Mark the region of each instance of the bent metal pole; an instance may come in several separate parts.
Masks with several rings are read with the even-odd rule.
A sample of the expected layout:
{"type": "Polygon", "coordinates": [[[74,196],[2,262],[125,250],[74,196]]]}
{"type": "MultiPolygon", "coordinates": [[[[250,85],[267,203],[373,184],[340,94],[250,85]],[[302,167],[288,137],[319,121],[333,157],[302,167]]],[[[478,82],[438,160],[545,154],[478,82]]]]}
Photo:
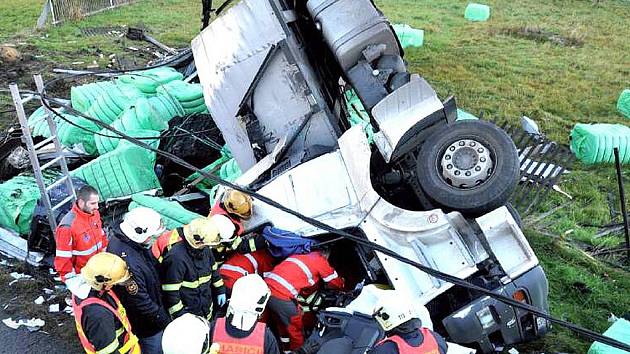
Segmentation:
{"type": "Polygon", "coordinates": [[[626,204],[624,187],[623,183],[623,179],[619,154],[619,149],[615,146],[614,151],[616,170],[620,196],[621,210],[623,219],[625,234],[625,243],[627,255],[626,262],[630,264],[630,227],[629,225],[628,214],[626,210],[626,204]]]}

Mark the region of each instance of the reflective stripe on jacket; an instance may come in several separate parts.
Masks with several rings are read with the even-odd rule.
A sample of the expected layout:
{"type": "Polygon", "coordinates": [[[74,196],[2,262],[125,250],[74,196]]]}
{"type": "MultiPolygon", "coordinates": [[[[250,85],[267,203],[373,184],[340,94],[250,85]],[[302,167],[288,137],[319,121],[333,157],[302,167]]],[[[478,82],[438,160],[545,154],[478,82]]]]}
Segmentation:
{"type": "Polygon", "coordinates": [[[107,291],[101,294],[102,298],[93,291],[88,299],[80,300],[73,296],[73,307],[76,327],[80,341],[87,354],[107,354],[116,352],[120,353],[141,354],[140,347],[138,343],[138,339],[133,333],[124,308],[113,291],[107,291]],[[107,312],[97,312],[100,313],[105,313],[107,317],[114,316],[116,320],[112,322],[101,316],[96,316],[93,310],[90,314],[86,307],[91,305],[97,305],[107,310],[107,312]],[[113,333],[114,339],[109,344],[103,345],[98,345],[98,349],[93,343],[98,341],[103,338],[111,339],[113,333]],[[102,328],[101,323],[115,323],[114,328],[102,328]],[[84,330],[84,324],[88,329],[84,330]]]}
{"type": "Polygon", "coordinates": [[[273,296],[284,300],[294,299],[304,291],[316,288],[320,280],[327,283],[328,287],[338,289],[343,288],[344,283],[342,278],[338,276],[337,272],[332,268],[326,258],[322,256],[320,252],[316,251],[310,253],[301,255],[292,255],[280,263],[270,272],[265,275],[265,280],[269,287],[273,296]]]}
{"type": "Polygon", "coordinates": [[[258,274],[262,276],[263,274],[272,270],[273,269],[274,259],[267,250],[260,250],[252,253],[244,254],[235,253],[231,255],[227,261],[220,266],[219,272],[224,281],[227,288],[231,289],[235,281],[248,274],[258,274]]]}
{"type": "Polygon", "coordinates": [[[396,344],[398,348],[398,352],[401,354],[440,354],[440,350],[435,338],[429,329],[423,326],[420,330],[424,339],[421,345],[417,347],[412,346],[407,343],[403,338],[397,335],[392,336],[384,339],[379,342],[376,346],[383,344],[385,342],[392,342],[396,344]]]}
{"type": "Polygon", "coordinates": [[[218,343],[220,347],[219,352],[222,354],[241,354],[245,353],[250,354],[265,354],[265,323],[257,322],[251,333],[247,337],[241,338],[231,337],[226,330],[226,323],[225,318],[218,318],[214,327],[212,338],[212,343],[218,343]]]}
{"type": "Polygon", "coordinates": [[[55,270],[59,273],[63,281],[79,274],[82,268],[93,255],[104,250],[108,243],[107,238],[103,230],[99,212],[97,210],[91,215],[84,212],[75,203],[72,208],[62,219],[57,228],[55,233],[56,249],[54,261],[55,270]]]}
{"type": "Polygon", "coordinates": [[[195,249],[185,241],[175,243],[165,255],[160,266],[161,287],[165,306],[174,319],[185,313],[190,313],[207,318],[211,318],[213,313],[213,297],[225,293],[224,283],[219,274],[217,265],[209,248],[195,249]]]}

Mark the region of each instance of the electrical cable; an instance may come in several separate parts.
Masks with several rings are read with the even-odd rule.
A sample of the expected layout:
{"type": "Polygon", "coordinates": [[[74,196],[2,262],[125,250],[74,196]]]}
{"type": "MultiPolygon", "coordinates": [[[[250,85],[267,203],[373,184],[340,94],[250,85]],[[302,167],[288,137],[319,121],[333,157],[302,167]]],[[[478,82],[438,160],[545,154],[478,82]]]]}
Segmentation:
{"type": "Polygon", "coordinates": [[[108,130],[141,147],[167,158],[183,167],[187,168],[218,184],[240,191],[270,206],[282,211],[324,231],[341,236],[356,243],[383,254],[416,268],[429,275],[441,280],[469,289],[497,300],[518,309],[526,311],[550,322],[564,327],[592,340],[597,341],[622,350],[630,351],[630,345],[621,342],[593,331],[556,318],[545,312],[533,306],[518,301],[510,297],[502,295],[464,280],[429,267],[399,255],[390,249],[344,231],[335,228],[286,207],[267,197],[208,173],[171,153],[157,149],[106,124],[93,118],[86,116],[70,107],[59,103],[41,93],[42,103],[50,109],[49,101],[62,106],[72,112],[81,116],[108,130]]]}

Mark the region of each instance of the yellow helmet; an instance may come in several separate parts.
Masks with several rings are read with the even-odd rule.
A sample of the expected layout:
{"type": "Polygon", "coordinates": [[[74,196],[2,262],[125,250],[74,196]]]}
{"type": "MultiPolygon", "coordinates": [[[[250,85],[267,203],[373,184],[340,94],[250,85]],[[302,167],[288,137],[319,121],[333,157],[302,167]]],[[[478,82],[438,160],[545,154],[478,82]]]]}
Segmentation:
{"type": "Polygon", "coordinates": [[[252,200],[250,196],[246,194],[236,190],[231,189],[226,191],[223,195],[222,199],[222,203],[228,213],[234,214],[244,219],[250,219],[252,212],[252,200]]]}
{"type": "Polygon", "coordinates": [[[122,283],[128,280],[130,276],[126,262],[118,256],[107,252],[101,252],[91,257],[81,271],[81,275],[92,288],[99,291],[104,289],[106,290],[110,288],[114,285],[122,283]]]}
{"type": "Polygon", "coordinates": [[[197,218],[192,220],[189,224],[183,227],[184,233],[184,237],[191,246],[198,249],[207,246],[213,247],[219,245],[221,241],[219,230],[215,223],[206,218],[197,218]]]}

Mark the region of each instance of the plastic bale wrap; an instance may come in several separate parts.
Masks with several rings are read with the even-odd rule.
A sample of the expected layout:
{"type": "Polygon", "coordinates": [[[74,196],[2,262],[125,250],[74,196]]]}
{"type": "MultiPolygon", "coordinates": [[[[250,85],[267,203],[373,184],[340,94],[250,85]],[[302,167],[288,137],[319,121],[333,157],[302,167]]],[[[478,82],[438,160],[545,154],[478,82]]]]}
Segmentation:
{"type": "Polygon", "coordinates": [[[83,113],[86,113],[96,99],[101,95],[112,89],[116,85],[111,81],[103,81],[77,86],[71,87],[71,104],[73,108],[83,113]]]}
{"type": "Polygon", "coordinates": [[[406,24],[393,24],[392,26],[399,41],[400,41],[402,48],[415,47],[420,47],[423,45],[424,35],[424,30],[416,29],[406,24]]]}
{"type": "Polygon", "coordinates": [[[114,128],[121,131],[142,130],[153,130],[160,131],[168,129],[168,125],[166,117],[162,117],[160,113],[154,109],[147,98],[140,98],[131,106],[126,109],[120,117],[111,124],[114,128]]]}
{"type": "Polygon", "coordinates": [[[577,123],[571,132],[571,149],[575,154],[579,160],[586,164],[605,163],[614,163],[614,148],[618,147],[620,159],[622,164],[630,164],[630,127],[619,124],[585,124],[577,123]]]}
{"type": "MultiPolygon", "coordinates": [[[[28,234],[30,229],[31,222],[36,205],[41,195],[35,179],[32,175],[23,174],[14,177],[0,185],[0,226],[14,231],[20,234],[28,234]]],[[[46,184],[52,183],[56,178],[58,174],[48,173],[44,173],[44,179],[46,184]]]]}
{"type": "Polygon", "coordinates": [[[469,3],[465,10],[465,18],[470,21],[487,21],[490,16],[490,7],[486,5],[475,3],[469,3]]]}
{"type": "Polygon", "coordinates": [[[157,88],[157,94],[163,96],[168,96],[173,98],[181,102],[186,102],[195,101],[203,97],[203,90],[201,84],[195,84],[187,83],[181,80],[175,80],[161,86],[157,88]]]}
{"type": "Polygon", "coordinates": [[[168,122],[173,118],[177,116],[181,116],[185,114],[184,109],[178,101],[167,96],[158,96],[148,98],[149,104],[162,119],[163,121],[168,122]]]}
{"type": "Polygon", "coordinates": [[[479,118],[472,114],[468,112],[461,109],[457,109],[457,121],[464,120],[478,120],[479,118]]]}
{"type": "Polygon", "coordinates": [[[365,132],[366,132],[369,142],[372,143],[373,141],[374,130],[371,124],[369,116],[362,103],[354,90],[347,90],[344,95],[345,100],[346,108],[349,113],[349,117],[348,118],[351,126],[359,125],[363,126],[365,132]]]}
{"type": "Polygon", "coordinates": [[[158,87],[174,80],[179,80],[183,79],[183,75],[170,67],[159,67],[157,68],[134,72],[130,74],[120,76],[116,79],[118,83],[130,84],[141,90],[143,93],[153,95],[156,93],[158,87]]]}
{"type": "Polygon", "coordinates": [[[140,192],[161,187],[159,181],[154,171],[154,167],[156,159],[156,154],[136,145],[121,144],[118,148],[93,160],[71,172],[72,176],[82,179],[88,184],[94,186],[99,192],[101,197],[105,199],[131,195],[140,192]]]}
{"type": "MultiPolygon", "coordinates": [[[[237,161],[233,158],[231,158],[222,164],[219,170],[219,177],[223,180],[230,182],[233,182],[242,175],[242,172],[238,166],[237,161]]],[[[219,186],[215,184],[211,189],[209,193],[210,197],[211,205],[214,205],[215,202],[216,192],[219,186]]]]}
{"type": "Polygon", "coordinates": [[[129,206],[129,210],[142,206],[151,208],[157,212],[162,216],[162,220],[167,230],[171,230],[189,223],[194,219],[204,217],[201,215],[193,212],[186,209],[176,201],[171,201],[157,197],[154,197],[141,194],[134,194],[132,197],[132,201],[129,206]]]}
{"type": "MultiPolygon", "coordinates": [[[[103,155],[116,149],[122,141],[126,141],[119,137],[114,133],[106,129],[101,130],[99,135],[95,135],[95,142],[99,155],[103,155]]],[[[156,141],[159,143],[160,132],[153,130],[138,129],[134,130],[124,131],[125,134],[137,138],[148,138],[155,137],[155,139],[142,139],[142,141],[150,145],[155,145],[156,141]]]]}
{"type": "MultiPolygon", "coordinates": [[[[29,128],[31,132],[32,137],[42,137],[46,138],[50,137],[50,129],[47,122],[46,117],[46,112],[44,107],[42,106],[32,113],[27,120],[29,128]]],[[[53,120],[57,125],[62,124],[63,121],[57,116],[53,115],[53,120]]],[[[60,114],[65,111],[62,109],[55,109],[56,112],[60,114]]]]}
{"type": "MultiPolygon", "coordinates": [[[[630,345],[630,322],[622,318],[616,320],[603,334],[608,337],[630,345]]],[[[597,342],[594,342],[588,350],[588,354],[627,354],[627,352],[623,350],[615,348],[605,344],[597,342]]]]}
{"type": "Polygon", "coordinates": [[[617,104],[617,108],[619,112],[627,118],[630,118],[630,89],[625,89],[620,95],[617,104]]]}
{"type": "Polygon", "coordinates": [[[88,154],[93,155],[97,152],[94,135],[99,129],[96,124],[86,118],[74,116],[66,114],[62,114],[66,121],[62,120],[57,127],[57,134],[61,144],[67,147],[77,147],[74,145],[81,145],[84,151],[88,154]]]}

